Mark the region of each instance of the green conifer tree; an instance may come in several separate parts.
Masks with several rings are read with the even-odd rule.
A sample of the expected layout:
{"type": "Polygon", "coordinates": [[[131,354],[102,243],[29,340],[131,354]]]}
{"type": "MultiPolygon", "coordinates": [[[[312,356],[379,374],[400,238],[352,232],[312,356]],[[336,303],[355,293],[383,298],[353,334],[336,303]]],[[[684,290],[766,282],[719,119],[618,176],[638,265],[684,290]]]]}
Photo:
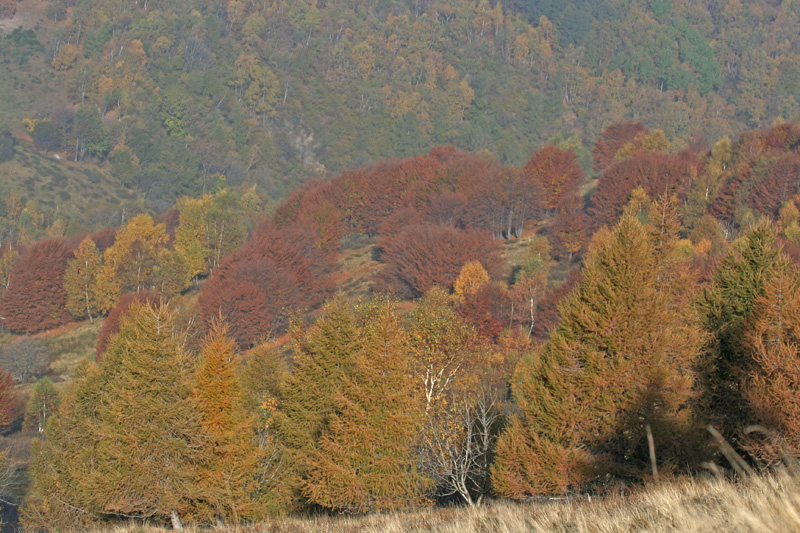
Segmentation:
{"type": "Polygon", "coordinates": [[[534,494],[562,492],[569,488],[580,487],[599,476],[641,476],[651,471],[645,427],[651,426],[661,467],[680,465],[689,442],[684,436],[691,432],[692,414],[693,364],[702,342],[696,316],[686,305],[686,293],[693,285],[675,272],[685,269],[665,242],[677,239],[670,225],[653,216],[653,224],[644,224],[661,206],[664,216],[675,211],[674,202],[660,200],[648,209],[629,209],[613,231],[601,230],[594,238],[586,260],[583,280],[562,306],[560,324],[543,347],[519,361],[512,382],[514,397],[520,409],[499,440],[493,474],[495,490],[506,497],[519,498],[534,494]]]}
{"type": "Polygon", "coordinates": [[[753,353],[746,340],[748,320],[752,319],[755,304],[765,293],[765,287],[774,275],[780,252],[776,246],[777,233],[770,220],[764,219],[755,225],[742,237],[733,243],[715,271],[712,286],[701,295],[698,301],[704,326],[709,335],[709,347],[702,363],[703,408],[710,423],[719,429],[726,438],[737,444],[741,438],[740,431],[752,421],[753,415],[745,395],[744,385],[753,363],[753,353]]]}

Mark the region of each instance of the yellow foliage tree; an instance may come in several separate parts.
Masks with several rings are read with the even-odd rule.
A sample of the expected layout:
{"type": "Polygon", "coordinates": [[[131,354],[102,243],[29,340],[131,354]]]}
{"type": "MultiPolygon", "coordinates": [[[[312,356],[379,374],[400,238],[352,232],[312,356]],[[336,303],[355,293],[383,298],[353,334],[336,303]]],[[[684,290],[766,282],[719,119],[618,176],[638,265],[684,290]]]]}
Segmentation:
{"type": "Polygon", "coordinates": [[[465,263],[454,283],[454,293],[459,300],[463,300],[467,296],[475,293],[482,287],[489,282],[489,276],[487,271],[479,261],[476,260],[465,263]]]}

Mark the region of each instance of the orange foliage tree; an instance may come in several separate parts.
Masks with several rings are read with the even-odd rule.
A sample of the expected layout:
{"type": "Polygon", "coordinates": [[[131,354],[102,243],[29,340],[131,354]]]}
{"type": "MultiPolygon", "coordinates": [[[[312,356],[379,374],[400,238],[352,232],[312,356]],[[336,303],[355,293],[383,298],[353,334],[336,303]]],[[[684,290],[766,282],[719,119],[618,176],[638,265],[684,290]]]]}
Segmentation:
{"type": "Polygon", "coordinates": [[[758,423],[775,432],[777,439],[766,439],[761,434],[751,434],[748,439],[748,447],[760,458],[768,460],[780,460],[782,451],[796,457],[800,452],[800,399],[796,393],[800,388],[800,369],[797,364],[800,353],[800,275],[785,255],[778,258],[773,271],[764,288],[764,293],[755,300],[750,318],[746,327],[745,344],[752,356],[741,377],[745,385],[745,396],[749,404],[753,418],[751,422],[758,423]]]}
{"type": "MultiPolygon", "coordinates": [[[[689,406],[693,397],[693,366],[701,347],[702,337],[698,321],[687,305],[686,292],[692,288],[673,275],[686,269],[673,252],[659,251],[654,234],[656,227],[640,223],[636,216],[626,214],[613,231],[603,229],[595,236],[587,258],[583,280],[561,306],[561,321],[544,346],[520,360],[513,377],[513,392],[520,409],[499,440],[493,478],[497,493],[514,498],[579,488],[599,476],[642,476],[651,470],[644,428],[649,424],[656,439],[661,459],[680,464],[690,451],[686,436],[694,431],[689,406]]],[[[672,233],[670,243],[678,242],[672,233]]]]}

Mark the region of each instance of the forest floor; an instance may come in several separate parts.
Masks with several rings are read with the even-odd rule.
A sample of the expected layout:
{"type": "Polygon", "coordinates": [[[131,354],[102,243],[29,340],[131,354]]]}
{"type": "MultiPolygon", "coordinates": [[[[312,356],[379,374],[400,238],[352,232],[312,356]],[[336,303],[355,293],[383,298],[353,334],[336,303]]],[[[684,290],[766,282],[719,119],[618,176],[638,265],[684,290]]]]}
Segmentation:
{"type": "MultiPolygon", "coordinates": [[[[606,497],[592,501],[585,499],[518,504],[506,502],[494,502],[478,507],[433,508],[393,514],[378,514],[361,517],[323,517],[275,519],[264,523],[216,530],[234,532],[268,532],[272,533],[307,532],[345,533],[366,532],[413,533],[420,532],[460,533],[573,532],[577,533],[649,531],[696,532],[744,531],[757,533],[800,532],[800,473],[783,470],[774,474],[757,476],[738,482],[712,477],[672,480],[650,486],[632,494],[606,497]]],[[[113,531],[122,533],[167,531],[141,522],[116,527],[113,531]]]]}

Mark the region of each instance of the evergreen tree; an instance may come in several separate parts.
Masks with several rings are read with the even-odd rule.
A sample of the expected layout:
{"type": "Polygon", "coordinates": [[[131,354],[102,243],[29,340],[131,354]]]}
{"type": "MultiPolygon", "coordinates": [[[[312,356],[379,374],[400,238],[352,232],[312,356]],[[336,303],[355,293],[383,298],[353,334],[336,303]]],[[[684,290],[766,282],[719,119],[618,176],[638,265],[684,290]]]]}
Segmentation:
{"type": "MultiPolygon", "coordinates": [[[[692,285],[676,273],[686,268],[666,246],[660,253],[657,247],[660,224],[643,224],[630,209],[613,231],[603,230],[594,237],[586,262],[583,280],[561,307],[561,322],[546,344],[519,362],[512,381],[513,393],[520,409],[499,440],[493,475],[495,490],[504,496],[518,498],[533,494],[562,492],[571,487],[579,487],[602,475],[640,476],[649,470],[649,457],[645,434],[646,425],[651,426],[661,465],[676,466],[682,462],[689,442],[684,436],[691,432],[692,414],[689,407],[692,396],[694,359],[700,348],[702,338],[693,313],[687,305],[686,292],[692,285]]],[[[675,242],[674,231],[666,237],[675,242]]]]}
{"type": "Polygon", "coordinates": [[[92,521],[134,516],[180,523],[180,516],[193,510],[197,491],[199,453],[203,448],[201,419],[192,392],[193,362],[181,346],[182,337],[175,328],[172,312],[163,307],[135,304],[131,308],[122,325],[99,364],[88,368],[66,395],[57,416],[51,418],[34,459],[31,495],[24,514],[26,525],[32,528],[61,529],[83,526],[92,521]]]}
{"type": "Polygon", "coordinates": [[[747,345],[747,320],[755,318],[754,307],[757,301],[765,295],[765,287],[774,274],[779,257],[779,252],[776,246],[776,232],[769,220],[763,220],[754,226],[741,238],[733,243],[715,271],[712,286],[701,295],[699,302],[704,326],[710,337],[709,349],[701,366],[704,370],[703,377],[703,407],[710,422],[721,431],[727,439],[738,442],[741,436],[739,431],[752,421],[752,414],[744,390],[745,378],[752,368],[753,358],[751,347],[747,345]]]}
{"type": "Polygon", "coordinates": [[[412,397],[407,365],[406,340],[393,302],[384,298],[352,308],[337,300],[328,305],[325,317],[303,333],[294,345],[295,371],[288,381],[279,426],[284,437],[291,466],[294,470],[293,486],[305,503],[336,511],[359,513],[405,507],[420,496],[422,477],[415,471],[412,448],[417,422],[417,407],[412,397]]]}

